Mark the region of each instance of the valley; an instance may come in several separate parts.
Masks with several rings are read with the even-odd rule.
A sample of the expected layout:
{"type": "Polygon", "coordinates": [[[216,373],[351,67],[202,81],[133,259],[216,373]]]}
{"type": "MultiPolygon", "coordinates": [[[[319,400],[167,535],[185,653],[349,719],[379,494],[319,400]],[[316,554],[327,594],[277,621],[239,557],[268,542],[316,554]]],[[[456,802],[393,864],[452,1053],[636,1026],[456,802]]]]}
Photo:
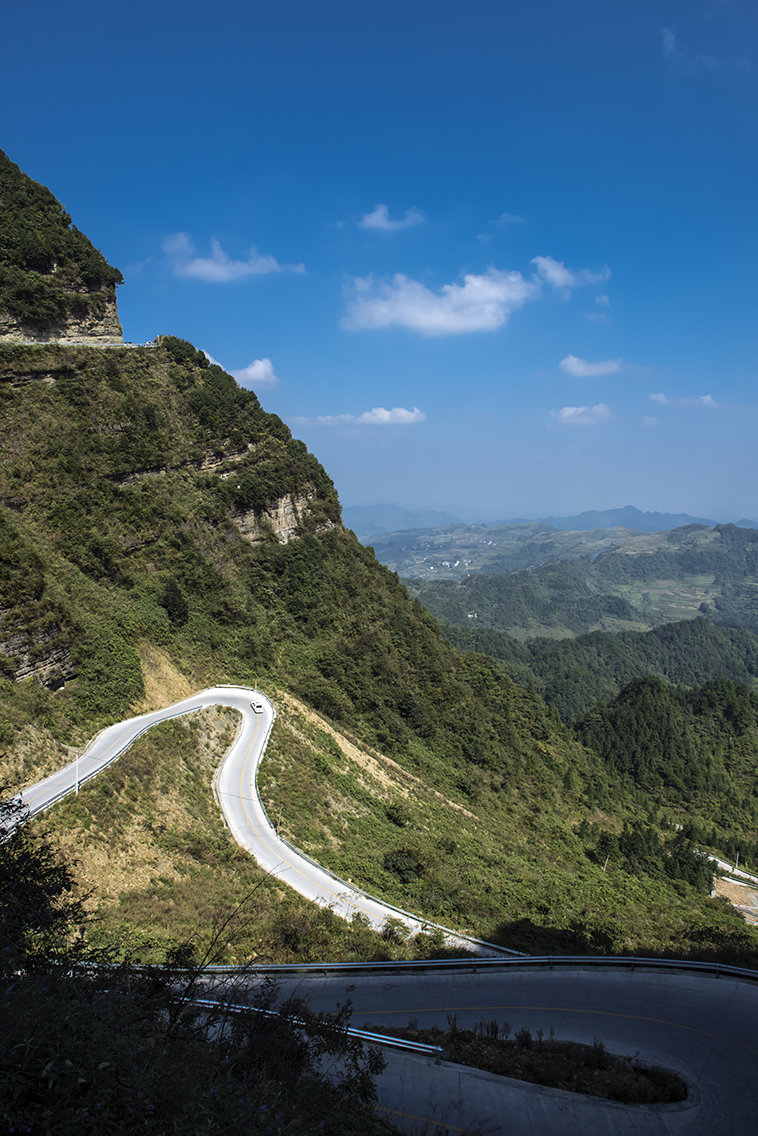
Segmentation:
{"type": "MultiPolygon", "coordinates": [[[[427,962],[459,952],[465,935],[534,956],[663,960],[757,969],[758,932],[725,897],[711,896],[715,852],[756,868],[758,817],[758,532],[731,525],[700,525],[649,534],[617,528],[572,533],[538,522],[488,529],[471,526],[387,536],[367,547],[344,525],[338,493],[322,464],[260,400],[190,341],[165,333],[145,347],[123,346],[114,291],[121,276],[72,224],[56,199],[1,154],[0,336],[0,808],[14,821],[18,791],[42,808],[35,784],[73,762],[74,791],[0,842],[0,908],[7,1017],[24,1045],[15,990],[28,991],[35,1023],[53,1006],[62,1030],[78,983],[87,1009],[77,1044],[91,1061],[89,1020],[108,1035],[98,963],[105,961],[138,1040],[147,1021],[152,1045],[169,1050],[184,1028],[202,1067],[209,1033],[194,1019],[181,1023],[171,982],[194,964],[427,962]],[[344,918],[324,904],[324,892],[297,894],[279,876],[279,837],[325,870],[325,888],[347,880],[359,909],[369,893],[380,904],[344,918]],[[249,765],[264,729],[268,740],[258,788],[276,840],[258,815],[258,837],[273,842],[275,862],[247,854],[249,765]],[[123,721],[139,715],[157,723],[122,752],[123,721]],[[198,713],[163,722],[162,710],[174,703],[198,713]],[[223,754],[239,757],[229,789],[223,754]],[[87,780],[96,753],[107,766],[87,780]],[[226,824],[213,795],[224,794],[226,824]]],[[[290,1082],[314,1076],[308,1045],[331,1052],[333,1026],[314,1021],[304,1050],[287,1037],[276,1044],[303,1057],[290,1082]]],[[[354,1053],[356,1084],[345,1096],[359,1130],[366,1115],[360,1059],[354,1053]]],[[[297,853],[287,871],[306,871],[297,853]]]]}

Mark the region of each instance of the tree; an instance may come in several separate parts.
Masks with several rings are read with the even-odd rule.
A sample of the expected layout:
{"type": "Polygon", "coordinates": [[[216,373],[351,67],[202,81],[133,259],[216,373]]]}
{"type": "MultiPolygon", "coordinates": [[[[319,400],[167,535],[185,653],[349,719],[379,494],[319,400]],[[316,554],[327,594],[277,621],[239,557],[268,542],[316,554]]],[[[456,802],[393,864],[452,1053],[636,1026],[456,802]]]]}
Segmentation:
{"type": "Polygon", "coordinates": [[[87,919],[83,899],[76,894],[74,874],[45,836],[30,831],[27,824],[28,812],[17,797],[0,800],[0,975],[6,975],[19,969],[45,966],[62,957],[71,958],[77,949],[78,929],[87,919]]]}
{"type": "Polygon", "coordinates": [[[164,968],[136,968],[128,962],[113,964],[107,951],[93,954],[75,932],[84,917],[83,902],[75,895],[73,873],[47,839],[28,828],[28,812],[16,798],[0,800],[0,1112],[6,1130],[49,1136],[99,1136],[103,1131],[146,1136],[245,1133],[297,1136],[323,1130],[338,1136],[379,1136],[393,1131],[374,1115],[374,1078],[384,1065],[381,1057],[348,1035],[349,1005],[336,1015],[314,1014],[300,1002],[276,1007],[276,991],[271,985],[243,972],[244,992],[214,983],[215,1006],[194,1005],[201,968],[194,965],[190,943],[171,949],[164,968]],[[245,1013],[233,1011],[244,1000],[245,1013]]]}
{"type": "Polygon", "coordinates": [[[187,601],[176,580],[172,577],[167,583],[160,601],[167,613],[173,626],[182,626],[187,622],[189,611],[187,601]]]}

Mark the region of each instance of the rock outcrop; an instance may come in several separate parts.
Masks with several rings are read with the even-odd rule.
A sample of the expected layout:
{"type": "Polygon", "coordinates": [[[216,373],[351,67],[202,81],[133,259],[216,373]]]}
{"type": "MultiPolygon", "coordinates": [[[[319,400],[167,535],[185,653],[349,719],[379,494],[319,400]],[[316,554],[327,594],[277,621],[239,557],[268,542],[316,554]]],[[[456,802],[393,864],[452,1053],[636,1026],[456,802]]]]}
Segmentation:
{"type": "Polygon", "coordinates": [[[77,673],[71,658],[69,639],[59,625],[54,623],[33,631],[28,628],[4,628],[2,613],[0,613],[0,655],[4,664],[2,669],[15,681],[30,679],[56,690],[77,673]]]}
{"type": "MultiPolygon", "coordinates": [[[[243,537],[252,543],[256,543],[273,534],[280,543],[286,544],[298,535],[302,523],[309,517],[311,510],[309,499],[304,495],[294,496],[287,494],[280,499],[269,503],[260,511],[251,510],[234,514],[232,519],[243,537]]],[[[319,525],[316,531],[325,531],[336,526],[334,522],[327,522],[319,525]]]]}
{"type": "Polygon", "coordinates": [[[123,346],[123,333],[119,318],[115,293],[115,288],[111,288],[106,296],[91,311],[80,314],[71,313],[59,321],[48,324],[34,324],[23,321],[0,308],[0,343],[12,344],[57,343],[93,346],[123,346]]]}
{"type": "Polygon", "coordinates": [[[124,343],[115,297],[115,286],[123,281],[122,275],[72,222],[62,205],[46,187],[34,181],[0,150],[0,343],[53,343],[115,346],[124,343]]]}

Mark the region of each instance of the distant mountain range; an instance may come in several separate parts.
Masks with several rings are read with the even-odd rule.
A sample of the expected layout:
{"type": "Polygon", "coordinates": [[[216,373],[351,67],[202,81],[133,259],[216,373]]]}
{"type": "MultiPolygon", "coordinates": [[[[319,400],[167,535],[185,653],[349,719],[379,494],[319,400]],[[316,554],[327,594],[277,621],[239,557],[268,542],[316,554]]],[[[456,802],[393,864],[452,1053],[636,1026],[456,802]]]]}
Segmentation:
{"type": "Polygon", "coordinates": [[[394,532],[441,527],[463,523],[460,518],[446,512],[431,510],[409,510],[393,504],[380,504],[371,506],[344,506],[342,512],[345,525],[354,531],[359,540],[364,541],[368,540],[373,536],[394,532]]]}
{"type": "MultiPolygon", "coordinates": [[[[663,513],[656,511],[642,511],[630,504],[621,508],[605,510],[589,510],[566,517],[515,518],[477,522],[488,527],[517,526],[537,522],[565,532],[578,531],[590,531],[619,527],[630,529],[643,533],[666,531],[691,524],[700,524],[711,527],[720,522],[710,518],[698,517],[683,513],[663,513]]],[[[416,509],[411,510],[392,504],[381,504],[370,506],[349,506],[342,508],[345,525],[353,530],[362,542],[374,536],[419,529],[430,529],[470,523],[451,513],[443,511],[416,509]]],[[[758,521],[750,518],[734,522],[738,527],[757,528],[758,521]]]]}
{"type": "MultiPolygon", "coordinates": [[[[711,527],[717,523],[715,520],[678,513],[645,512],[631,505],[620,508],[605,510],[591,510],[565,517],[545,517],[539,518],[540,523],[547,524],[563,532],[597,530],[616,527],[621,527],[645,533],[664,531],[692,524],[701,524],[711,527]]],[[[498,525],[521,523],[517,521],[499,521],[498,525]]]]}

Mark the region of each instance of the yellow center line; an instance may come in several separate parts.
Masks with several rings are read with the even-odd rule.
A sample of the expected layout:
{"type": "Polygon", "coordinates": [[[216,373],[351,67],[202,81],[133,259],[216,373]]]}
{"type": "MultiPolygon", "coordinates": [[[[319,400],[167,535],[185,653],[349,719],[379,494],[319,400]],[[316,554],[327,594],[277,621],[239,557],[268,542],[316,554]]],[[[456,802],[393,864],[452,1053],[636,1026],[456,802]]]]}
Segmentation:
{"type": "Polygon", "coordinates": [[[471,1127],[462,1128],[430,1117],[426,1117],[396,1109],[377,1105],[376,1107],[378,1111],[391,1115],[413,1120],[429,1126],[434,1125],[433,1131],[443,1129],[450,1132],[468,1134],[472,1133],[471,1127]]]}
{"type": "Polygon", "coordinates": [[[406,1008],[389,1010],[385,1008],[373,1011],[367,1010],[355,1011],[356,1015],[362,1018],[368,1017],[372,1014],[389,1015],[405,1015],[410,1019],[422,1014],[483,1013],[514,1011],[540,1011],[615,1018],[657,1024],[701,1035],[740,1049],[758,1058],[758,1050],[719,1034],[697,1027],[669,1020],[646,1016],[609,1011],[560,1006],[528,1005],[468,1006],[436,1007],[417,1009],[406,1008]]]}
{"type": "MultiPolygon", "coordinates": [[[[359,903],[348,898],[344,893],[340,894],[317,882],[314,877],[296,865],[287,862],[288,870],[294,871],[315,886],[320,888],[337,901],[341,900],[356,910],[362,911],[371,918],[371,913],[368,908],[362,907],[359,903]]],[[[246,820],[251,830],[255,832],[254,827],[245,805],[246,798],[243,794],[243,781],[249,762],[258,727],[259,718],[256,714],[256,726],[242,767],[239,785],[239,797],[246,820]]],[[[280,855],[278,850],[262,837],[257,835],[258,840],[276,856],[280,855]]],[[[345,882],[345,888],[349,890],[349,885],[345,882]]],[[[251,776],[250,780],[251,786],[254,780],[251,776]]]]}

